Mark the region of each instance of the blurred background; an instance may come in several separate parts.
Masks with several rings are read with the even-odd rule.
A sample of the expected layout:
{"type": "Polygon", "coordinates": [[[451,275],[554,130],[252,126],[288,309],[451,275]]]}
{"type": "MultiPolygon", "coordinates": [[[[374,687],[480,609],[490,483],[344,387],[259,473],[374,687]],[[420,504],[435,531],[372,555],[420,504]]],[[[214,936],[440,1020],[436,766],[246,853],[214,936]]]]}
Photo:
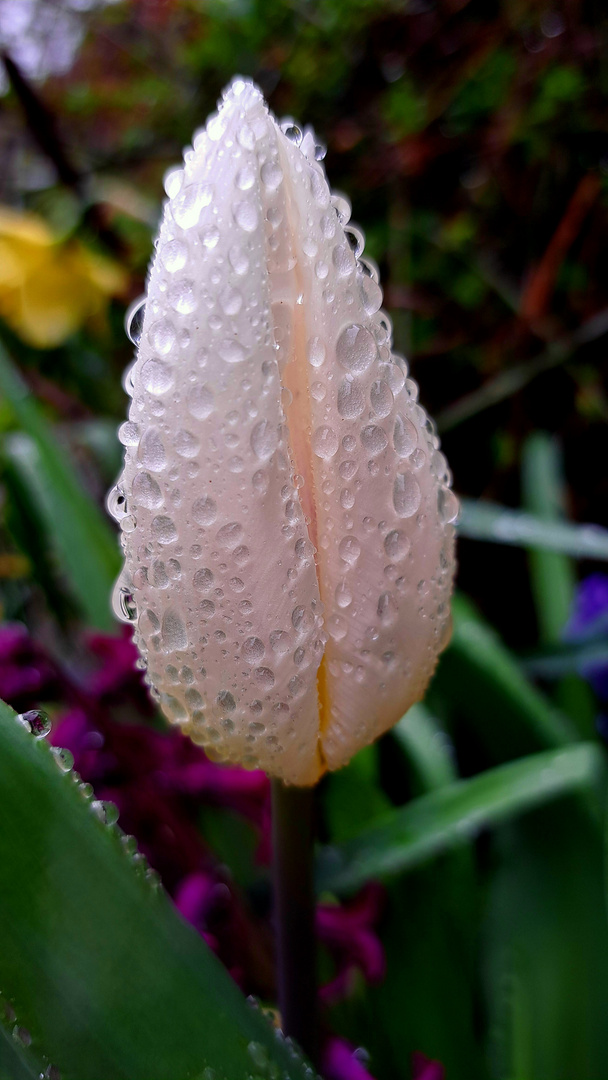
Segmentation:
{"type": "MultiPolygon", "coordinates": [[[[72,748],[81,774],[112,799],[185,915],[204,933],[246,991],[270,1000],[274,992],[268,915],[267,794],[264,777],[219,768],[166,732],[143,695],[129,640],[109,611],[108,586],[119,566],[117,536],[101,508],[121,462],[116,430],[127,411],[120,378],[134,351],[123,327],[126,309],[142,292],[163,196],[162,180],[235,73],[254,77],[275,113],[312,125],[327,147],[325,165],[333,188],[346,192],[380,273],[397,349],[406,354],[427,409],[437,423],[463,506],[458,586],[482,615],[483,641],[456,632],[418,721],[423,747],[403,731],[368,750],[322,788],[321,838],[339,843],[367,821],[435,787],[547,748],[563,720],[561,741],[602,741],[608,729],[608,587],[606,534],[574,526],[608,526],[608,12],[594,0],[409,0],[0,0],[0,681],[0,695],[17,708],[45,705],[55,720],[53,739],[72,748]],[[496,642],[490,624],[508,647],[489,674],[475,665],[496,642]]],[[[577,796],[482,832],[385,886],[373,885],[341,906],[331,896],[320,914],[324,1023],[346,1045],[365,1047],[351,1076],[432,1080],[601,1080],[608,1077],[608,962],[601,824],[577,796]]]]}

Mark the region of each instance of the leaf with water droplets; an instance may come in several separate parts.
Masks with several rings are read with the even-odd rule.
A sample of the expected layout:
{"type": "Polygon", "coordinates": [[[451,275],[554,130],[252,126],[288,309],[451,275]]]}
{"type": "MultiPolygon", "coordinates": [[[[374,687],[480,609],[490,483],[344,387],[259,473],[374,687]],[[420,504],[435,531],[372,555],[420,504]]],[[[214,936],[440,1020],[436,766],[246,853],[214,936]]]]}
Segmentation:
{"type": "MultiPolygon", "coordinates": [[[[279,1040],[261,1013],[250,1008],[238,987],[202,939],[177,913],[132,842],[116,828],[116,806],[83,796],[69,769],[70,760],[27,731],[7,705],[0,703],[0,965],[0,1075],[20,1080],[33,1076],[57,1080],[124,1080],[137,1077],[153,1080],[192,1076],[243,1077],[250,1075],[253,1056],[286,1080],[306,1080],[308,1066],[279,1040]]],[[[229,712],[232,696],[226,691],[220,707],[229,712]]]]}

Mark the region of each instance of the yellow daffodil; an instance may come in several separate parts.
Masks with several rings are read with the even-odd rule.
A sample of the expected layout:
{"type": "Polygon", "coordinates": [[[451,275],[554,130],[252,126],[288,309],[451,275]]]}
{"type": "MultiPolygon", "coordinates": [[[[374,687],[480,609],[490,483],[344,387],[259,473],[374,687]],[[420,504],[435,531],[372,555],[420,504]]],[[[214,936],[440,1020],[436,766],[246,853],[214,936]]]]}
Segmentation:
{"type": "Polygon", "coordinates": [[[124,292],[128,281],[125,272],[112,261],[87,249],[79,241],[59,242],[43,219],[32,213],[18,211],[7,207],[0,207],[0,316],[25,342],[38,348],[51,348],[61,344],[87,320],[103,311],[110,296],[124,292]]]}
{"type": "Polygon", "coordinates": [[[116,592],[116,610],[136,624],[135,638],[147,663],[149,680],[167,716],[218,759],[258,766],[292,784],[309,785],[388,729],[424,691],[449,632],[449,604],[454,566],[454,520],[458,511],[447,466],[404,359],[392,352],[390,319],[380,310],[382,296],[374,266],[362,257],[363,236],[349,221],[349,203],[330,192],[312,131],[285,122],[279,127],[253,84],[236,79],[185,157],[185,167],[167,176],[168,199],[150,277],[140,347],[126,381],[133,400],[120,436],[126,448],[123,476],[110,497],[110,509],[121,522],[126,564],[116,592]]]}

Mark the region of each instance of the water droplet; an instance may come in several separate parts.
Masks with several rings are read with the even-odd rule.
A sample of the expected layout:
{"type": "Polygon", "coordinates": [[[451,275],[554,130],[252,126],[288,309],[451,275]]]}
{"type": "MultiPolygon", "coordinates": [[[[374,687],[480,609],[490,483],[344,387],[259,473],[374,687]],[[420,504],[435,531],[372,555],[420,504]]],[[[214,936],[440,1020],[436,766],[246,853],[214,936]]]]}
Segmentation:
{"type": "Polygon", "coordinates": [[[32,1037],[28,1029],[21,1025],[15,1025],[12,1032],[14,1040],[22,1046],[25,1047],[29,1047],[32,1041],[32,1037]]]}
{"type": "Polygon", "coordinates": [[[394,400],[392,391],[388,383],[383,380],[373,380],[370,391],[370,399],[371,405],[376,415],[382,418],[386,417],[390,412],[393,406],[394,400]]]}
{"type": "Polygon", "coordinates": [[[185,266],[188,256],[188,250],[185,244],[181,240],[175,239],[167,243],[160,251],[160,257],[164,267],[170,273],[174,273],[180,270],[185,266]]]}
{"type": "Polygon", "coordinates": [[[269,485],[269,478],[267,474],[264,470],[260,469],[253,474],[252,481],[252,485],[255,491],[258,495],[262,495],[267,492],[269,485]]]}
{"type": "Polygon", "coordinates": [[[274,686],[275,680],[274,674],[272,670],[266,667],[260,667],[254,670],[254,676],[257,683],[262,689],[270,690],[274,686]]]}
{"type": "Polygon", "coordinates": [[[330,427],[323,425],[316,429],[312,436],[311,445],[314,454],[322,459],[327,460],[331,459],[337,452],[339,445],[339,438],[335,431],[330,427]]]}
{"type": "Polygon", "coordinates": [[[328,276],[329,272],[329,268],[326,262],[319,260],[315,265],[315,274],[319,281],[325,280],[328,276]]]}
{"type": "Polygon", "coordinates": [[[184,429],[180,429],[176,434],[173,440],[173,444],[178,455],[186,459],[192,459],[196,456],[200,448],[200,442],[198,438],[190,432],[184,429]]]}
{"type": "Polygon", "coordinates": [[[134,446],[138,445],[140,438],[139,426],[131,421],[127,421],[119,427],[118,435],[120,442],[125,446],[134,446]]]}
{"type": "Polygon", "coordinates": [[[393,503],[395,511],[398,516],[405,518],[413,516],[419,508],[421,500],[421,492],[420,487],[414,476],[410,473],[399,473],[395,478],[393,489],[393,503]]]}
{"type": "Polygon", "coordinates": [[[253,233],[258,226],[259,220],[259,216],[257,208],[252,202],[244,201],[236,204],[233,208],[233,214],[236,224],[247,233],[253,233]]]}
{"type": "Polygon", "coordinates": [[[218,531],[216,539],[221,546],[228,550],[233,550],[241,541],[243,534],[243,530],[239,523],[235,522],[231,522],[221,527],[218,531]]]}
{"type": "Polygon", "coordinates": [[[335,592],[335,601],[339,608],[345,609],[351,605],[353,598],[352,593],[344,581],[337,585],[335,592]]]}
{"type": "Polygon", "coordinates": [[[134,499],[136,506],[148,509],[157,509],[163,504],[163,498],[160,487],[151,475],[146,472],[140,472],[134,477],[132,490],[134,499]]]}
{"type": "Polygon", "coordinates": [[[242,308],[242,295],[238,289],[234,288],[226,288],[220,295],[220,305],[225,314],[229,316],[236,316],[242,308]]]}
{"type": "Polygon", "coordinates": [[[181,651],[188,647],[188,638],[185,625],[179,613],[173,609],[168,609],[163,615],[161,629],[161,633],[163,645],[165,652],[181,651]]]}
{"type": "Polygon", "coordinates": [[[208,568],[202,568],[195,572],[193,580],[193,584],[196,590],[202,592],[208,592],[212,587],[214,583],[214,573],[208,568]]]}
{"type": "Polygon", "coordinates": [[[355,536],[348,536],[343,538],[340,542],[338,550],[342,559],[352,565],[356,563],[361,553],[361,545],[355,536]]]}
{"type": "Polygon", "coordinates": [[[109,514],[118,522],[122,520],[129,512],[124,488],[120,485],[115,485],[109,492],[106,500],[106,504],[109,514]]]}
{"type": "Polygon", "coordinates": [[[201,210],[211,202],[213,195],[212,186],[194,183],[186,185],[173,200],[171,206],[173,217],[177,224],[186,230],[198,224],[201,210]]]}
{"type": "Polygon", "coordinates": [[[113,825],[118,821],[119,813],[117,806],[113,802],[97,800],[93,800],[90,807],[92,811],[104,825],[113,825]]]}
{"type": "Polygon", "coordinates": [[[447,487],[440,487],[438,491],[438,512],[441,523],[445,525],[456,521],[459,513],[459,505],[458,500],[454,493],[447,487]]]}
{"type": "Polygon", "coordinates": [[[173,285],[169,292],[168,296],[169,302],[174,310],[180,314],[189,314],[196,310],[198,303],[198,299],[195,292],[194,282],[187,280],[180,280],[173,285]]]}
{"type": "Polygon", "coordinates": [[[283,179],[283,173],[278,163],[270,161],[263,164],[260,173],[263,184],[270,191],[275,191],[280,185],[283,179]]]}
{"type": "Polygon", "coordinates": [[[339,468],[339,474],[341,478],[347,481],[351,479],[355,476],[358,467],[356,462],[350,460],[341,461],[339,468]]]}
{"type": "MultiPolygon", "coordinates": [[[[268,1054],[266,1048],[260,1043],[252,1041],[248,1044],[247,1051],[255,1067],[260,1069],[265,1072],[268,1067],[268,1054]]],[[[299,132],[300,136],[300,142],[301,140],[301,132],[299,132]]],[[[296,127],[295,131],[300,131],[296,127]]]]}
{"type": "Polygon", "coordinates": [[[242,191],[247,191],[254,185],[256,177],[255,171],[250,165],[246,165],[236,174],[235,183],[237,188],[242,191]]]}
{"type": "Polygon", "coordinates": [[[389,626],[394,624],[398,616],[398,606],[393,596],[389,593],[382,593],[379,598],[377,610],[378,617],[384,626],[389,626]]]}
{"type": "Polygon", "coordinates": [[[233,712],[236,708],[236,703],[232,694],[226,690],[221,690],[218,694],[216,700],[217,703],[224,712],[233,712]]]}
{"type": "Polygon", "coordinates": [[[353,374],[361,373],[368,368],[377,356],[377,347],[372,334],[364,326],[353,324],[344,329],[338,339],[336,347],[336,355],[340,364],[353,374]]]}
{"type": "Polygon", "coordinates": [[[270,458],[278,446],[278,431],[276,425],[272,424],[266,420],[262,420],[255,425],[251,432],[250,443],[252,449],[257,458],[264,461],[270,458]]]}
{"type": "Polygon", "coordinates": [[[326,621],[327,630],[331,637],[336,641],[342,640],[347,634],[348,625],[345,619],[341,616],[333,614],[326,621]]]}
{"type": "Polygon", "coordinates": [[[386,536],[384,542],[384,549],[388,557],[393,561],[400,561],[406,557],[409,552],[411,546],[409,538],[405,534],[398,530],[391,530],[386,536]]]}
{"type": "Polygon", "coordinates": [[[316,336],[310,338],[307,345],[307,355],[309,363],[316,368],[320,367],[324,362],[326,355],[325,345],[320,337],[316,336]]]}
{"type": "Polygon", "coordinates": [[[265,657],[265,646],[261,639],[257,637],[249,637],[243,643],[241,651],[241,655],[244,661],[252,665],[257,664],[265,657]]]}
{"type": "Polygon", "coordinates": [[[142,384],[146,390],[155,395],[161,395],[168,391],[174,385],[174,378],[173,373],[170,367],[162,361],[155,359],[150,359],[144,363],[141,373],[142,384]]]}
{"type": "Polygon", "coordinates": [[[215,521],[217,517],[217,506],[214,500],[207,496],[203,496],[194,502],[192,509],[192,515],[196,523],[204,527],[212,525],[215,521]]]}
{"type": "Polygon", "coordinates": [[[173,167],[165,173],[163,180],[163,184],[166,194],[170,199],[175,197],[181,188],[184,176],[184,170],[180,167],[173,167]]]}
{"type": "Polygon", "coordinates": [[[165,515],[159,515],[152,520],[152,533],[154,538],[162,545],[166,545],[170,544],[176,540],[178,536],[175,524],[171,518],[165,515]]]}
{"type": "Polygon", "coordinates": [[[220,235],[218,227],[213,224],[200,233],[202,243],[207,250],[211,251],[216,247],[219,241],[220,235]]]}
{"type": "Polygon", "coordinates": [[[273,652],[279,656],[285,655],[290,649],[291,645],[291,641],[289,636],[285,631],[277,630],[270,633],[269,640],[270,646],[273,652]]]}
{"type": "Polygon", "coordinates": [[[73,769],[74,763],[74,759],[72,753],[67,749],[59,747],[52,747],[51,751],[58,766],[62,772],[67,773],[73,769]]]}
{"type": "Polygon", "coordinates": [[[388,445],[388,439],[384,429],[377,425],[371,424],[363,428],[360,434],[361,443],[371,456],[376,456],[382,452],[388,445]]]}
{"type": "Polygon", "coordinates": [[[42,710],[37,709],[33,709],[20,714],[16,718],[36,739],[45,738],[51,732],[51,721],[47,713],[42,710]]]}
{"type": "Polygon", "coordinates": [[[235,245],[229,250],[229,261],[235,273],[239,276],[243,276],[248,272],[249,266],[249,260],[245,252],[239,246],[235,245]]]}
{"type": "Polygon", "coordinates": [[[246,352],[242,345],[235,339],[225,339],[218,345],[218,352],[221,359],[230,364],[241,363],[246,359],[246,352]]]}
{"type": "Polygon", "coordinates": [[[152,346],[159,354],[164,355],[168,354],[175,343],[176,336],[174,327],[170,320],[166,318],[162,318],[154,323],[150,328],[148,334],[148,338],[152,346]]]}
{"type": "Polygon", "coordinates": [[[355,264],[353,256],[347,244],[339,244],[334,247],[332,255],[332,262],[339,278],[344,278],[349,276],[354,272],[355,264]]]}
{"type": "Polygon", "coordinates": [[[396,453],[402,457],[408,457],[412,454],[416,447],[418,435],[417,430],[413,422],[409,419],[398,414],[395,420],[393,435],[393,442],[396,453]]]}
{"type": "Polygon", "coordinates": [[[125,316],[125,331],[128,338],[134,345],[138,346],[141,340],[144,318],[145,314],[146,296],[144,295],[133,302],[129,307],[125,316]]]}
{"type": "Polygon", "coordinates": [[[210,416],[214,409],[214,398],[212,390],[206,384],[202,386],[196,386],[189,392],[187,404],[188,410],[195,419],[203,420],[210,416]]]}
{"type": "Polygon", "coordinates": [[[138,449],[138,455],[139,459],[146,468],[153,472],[157,473],[164,470],[167,463],[165,449],[159,432],[155,427],[150,427],[144,433],[140,441],[138,449]]]}
{"type": "Polygon", "coordinates": [[[298,147],[301,145],[303,136],[302,131],[298,125],[291,120],[285,120],[281,122],[281,129],[288,140],[298,147]]]}
{"type": "Polygon", "coordinates": [[[351,509],[354,505],[355,501],[355,495],[351,490],[347,488],[343,488],[340,493],[340,504],[343,509],[347,510],[351,509]]]}
{"type": "Polygon", "coordinates": [[[359,382],[346,376],[340,386],[337,397],[337,405],[338,413],[345,419],[354,419],[361,415],[365,407],[365,399],[363,391],[359,382]]]}
{"type": "Polygon", "coordinates": [[[114,613],[119,620],[126,623],[134,622],[137,618],[137,610],[132,591],[127,586],[118,584],[115,588],[112,604],[114,613]]]}

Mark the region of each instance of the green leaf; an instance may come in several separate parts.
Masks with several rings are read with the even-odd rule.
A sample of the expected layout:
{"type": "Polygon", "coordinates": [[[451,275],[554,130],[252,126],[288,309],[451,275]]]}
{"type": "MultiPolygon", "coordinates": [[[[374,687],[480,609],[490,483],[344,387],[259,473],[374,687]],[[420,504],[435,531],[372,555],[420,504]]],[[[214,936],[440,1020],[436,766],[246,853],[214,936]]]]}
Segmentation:
{"type": "Polygon", "coordinates": [[[533,550],[563,553],[578,559],[608,560],[608,529],[593,524],[577,525],[568,522],[548,521],[528,512],[510,509],[493,503],[476,500],[461,499],[461,510],[458,526],[459,535],[464,538],[517,546],[533,550]]]}
{"type": "Polygon", "coordinates": [[[374,744],[359,751],[346,767],[328,776],[323,788],[323,800],[326,822],[331,840],[338,842],[346,839],[355,834],[370,821],[378,818],[388,810],[391,804],[380,786],[379,771],[378,745],[374,744]]]}
{"type": "Polygon", "coordinates": [[[410,708],[392,730],[391,734],[403,749],[413,765],[424,790],[434,790],[449,784],[456,779],[457,774],[454,763],[451,745],[448,737],[425,706],[419,703],[410,708]]]}
{"type": "Polygon", "coordinates": [[[11,363],[4,349],[0,344],[0,393],[9,404],[20,430],[5,437],[3,451],[27,488],[45,524],[46,532],[87,621],[100,629],[110,629],[113,624],[109,598],[120,564],[118,545],[109,523],[84,490],[67,456],[61,449],[41,410],[11,363]]]}
{"type": "Polygon", "coordinates": [[[576,740],[577,733],[570,721],[530,682],[515,659],[492,628],[478,615],[470,601],[462,595],[456,595],[452,601],[453,623],[452,640],[441,661],[432,688],[441,693],[447,702],[462,709],[467,718],[476,721],[479,732],[494,756],[509,758],[538,749],[563,745],[576,740]]]}
{"type": "Polygon", "coordinates": [[[596,743],[583,743],[567,748],[530,756],[487,771],[471,779],[458,781],[415,800],[387,815],[380,822],[340,845],[324,849],[319,859],[318,874],[319,888],[333,891],[354,890],[371,877],[393,875],[410,869],[467,838],[473,839],[481,828],[489,827],[567,793],[588,788],[598,781],[603,769],[604,757],[596,743]]]}
{"type": "Polygon", "coordinates": [[[50,747],[26,732],[6,705],[0,703],[0,986],[14,1009],[18,1023],[32,1035],[31,1052],[60,1069],[62,1080],[188,1080],[250,1080],[260,1072],[270,1073],[259,1064],[267,1060],[284,1080],[304,1080],[306,1067],[276,1037],[261,1012],[251,1007],[205,942],[179,916],[161,888],[155,888],[137,866],[119,829],[102,823],[72,774],[62,772],[50,747]]]}

